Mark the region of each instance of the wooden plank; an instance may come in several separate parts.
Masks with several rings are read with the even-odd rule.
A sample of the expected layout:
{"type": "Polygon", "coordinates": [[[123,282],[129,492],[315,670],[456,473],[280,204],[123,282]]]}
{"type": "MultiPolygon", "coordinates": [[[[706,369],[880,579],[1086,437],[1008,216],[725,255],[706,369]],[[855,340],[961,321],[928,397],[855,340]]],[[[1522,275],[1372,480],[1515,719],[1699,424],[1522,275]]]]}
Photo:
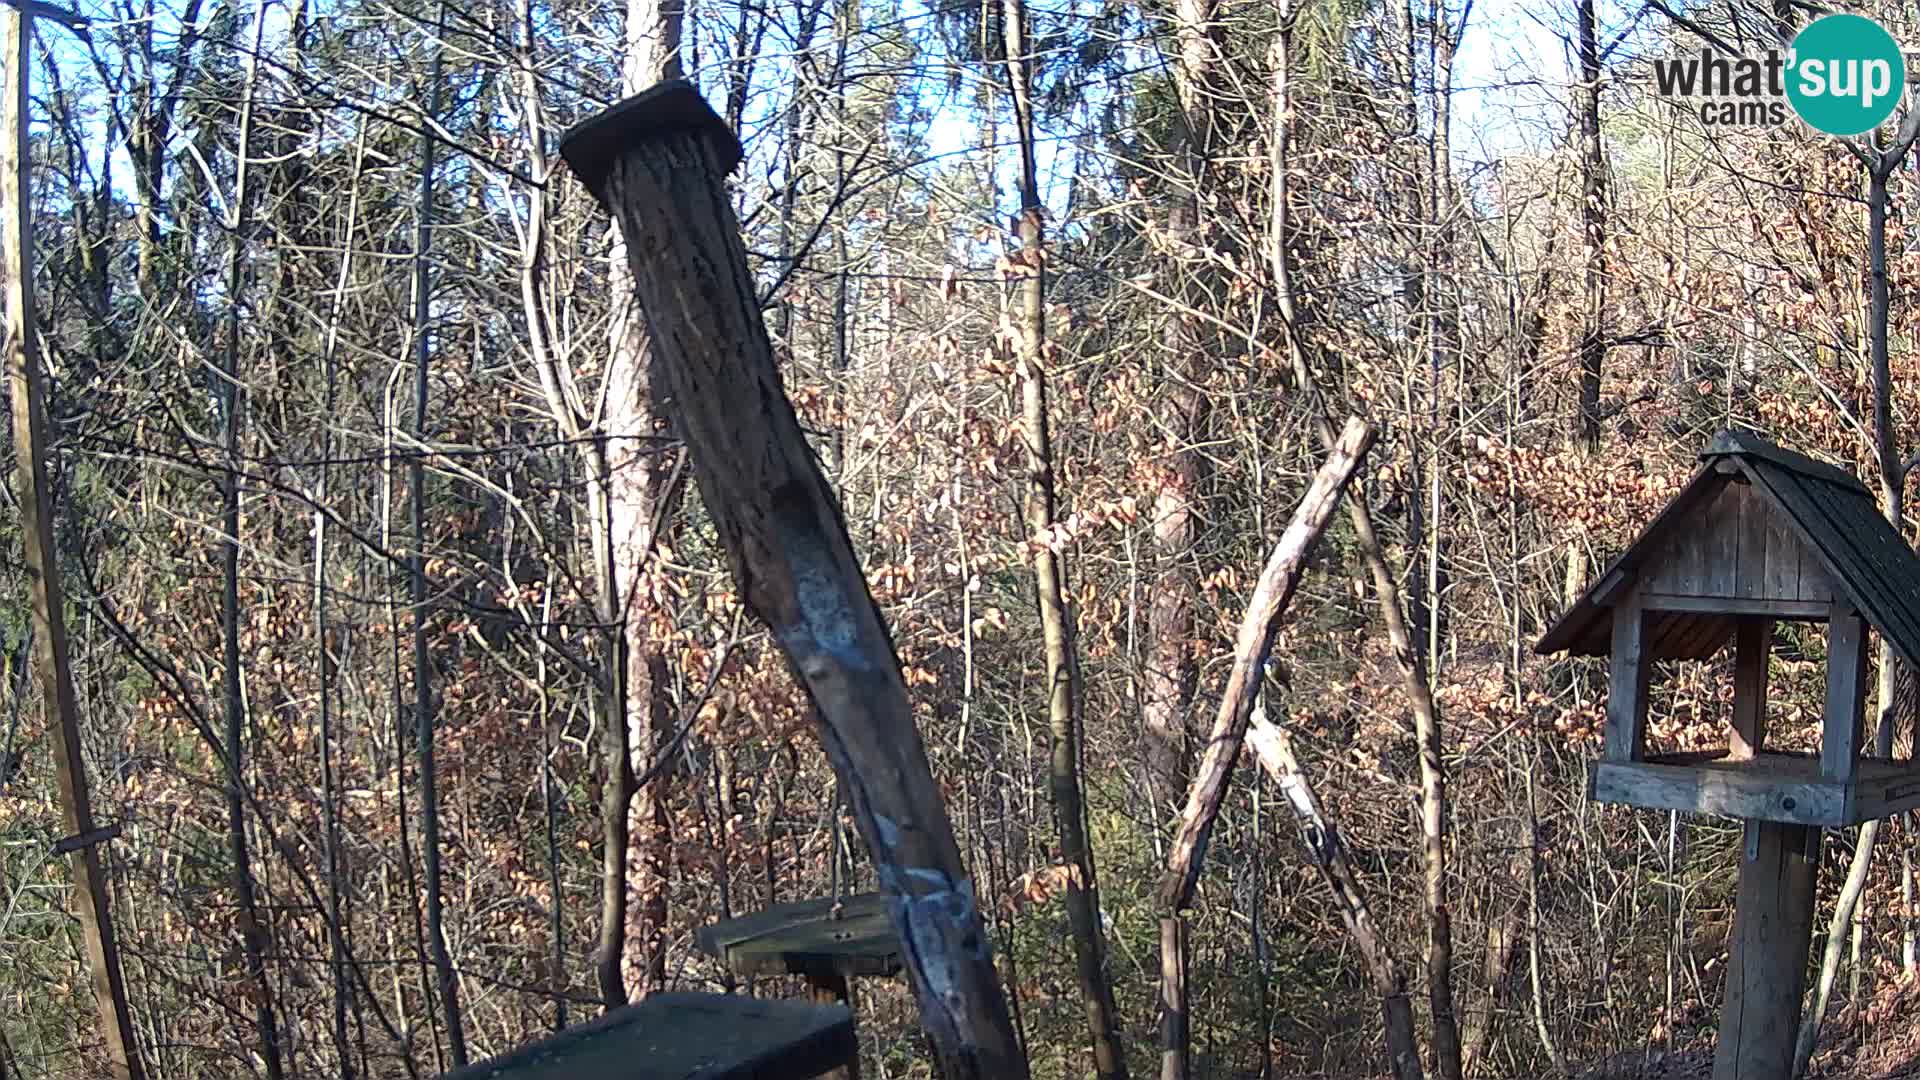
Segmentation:
{"type": "Polygon", "coordinates": [[[1828,640],[1827,691],[1820,752],[1822,773],[1825,778],[1845,782],[1855,777],[1858,762],[1866,667],[1866,637],[1864,621],[1848,602],[1835,601],[1830,618],[1828,640]]]}
{"type": "MultiPolygon", "coordinates": [[[[776,905],[751,914],[708,925],[698,932],[696,940],[702,951],[716,958],[723,958],[726,949],[746,941],[798,925],[827,921],[863,920],[874,915],[885,917],[886,911],[883,897],[878,893],[864,893],[838,897],[824,897],[776,905]]],[[[893,942],[896,952],[898,945],[897,938],[893,942]]]]}
{"type": "Polygon", "coordinates": [[[1596,606],[1611,606],[1623,590],[1634,584],[1636,576],[1627,569],[1616,567],[1605,574],[1597,585],[1592,588],[1591,603],[1596,606]]]}
{"type": "Polygon", "coordinates": [[[1756,499],[1752,486],[1742,475],[1726,486],[1725,495],[1733,500],[1735,509],[1733,527],[1735,533],[1737,557],[1735,581],[1732,595],[1749,600],[1766,598],[1764,583],[1768,540],[1766,508],[1756,499]]]}
{"type": "Polygon", "coordinates": [[[1739,619],[1736,630],[1736,643],[1732,731],[1729,746],[1729,758],[1752,759],[1764,744],[1769,661],[1773,629],[1772,621],[1763,617],[1747,616],[1739,619]]]}
{"type": "Polygon", "coordinates": [[[845,1006],[699,993],[663,993],[610,1011],[594,1021],[544,1038],[511,1052],[444,1075],[441,1080],[687,1080],[757,1080],[816,1077],[857,1060],[857,1047],[852,1016],[845,1006]]]}
{"type": "Polygon", "coordinates": [[[1717,498],[1709,495],[1701,501],[1683,527],[1674,530],[1664,545],[1649,548],[1645,555],[1645,567],[1641,574],[1645,591],[1684,596],[1701,595],[1708,560],[1703,538],[1702,526],[1717,498]]]}
{"type": "Polygon", "coordinates": [[[1800,563],[1798,591],[1800,599],[1811,602],[1831,601],[1840,595],[1832,577],[1818,553],[1803,542],[1798,545],[1800,563]]]}
{"type": "Polygon", "coordinates": [[[1860,778],[1856,784],[1857,792],[1852,823],[1881,819],[1911,810],[1920,808],[1920,768],[1909,762],[1887,762],[1863,758],[1860,778]]]}
{"type": "Polygon", "coordinates": [[[1706,507],[1699,528],[1692,532],[1701,548],[1702,559],[1694,595],[1721,597],[1739,596],[1739,490],[1746,486],[1729,480],[1706,507]]]}
{"type": "Polygon", "coordinates": [[[1795,599],[1769,599],[1727,596],[1683,596],[1659,593],[1646,593],[1641,596],[1644,610],[1767,616],[1778,619],[1797,620],[1825,619],[1831,611],[1831,600],[1807,601],[1795,599]]]}
{"type": "Polygon", "coordinates": [[[1811,825],[1844,825],[1853,811],[1846,785],[1816,779],[1803,781],[1787,779],[1758,768],[1739,769],[1657,763],[1645,761],[1621,762],[1607,760],[1593,764],[1589,794],[1596,801],[1653,809],[1712,814],[1811,825]]]}
{"type": "MultiPolygon", "coordinates": [[[[1599,580],[1606,581],[1614,570],[1624,570],[1630,578],[1641,571],[1651,571],[1650,556],[1664,549],[1669,535],[1677,531],[1701,500],[1712,495],[1726,481],[1709,466],[1704,466],[1695,472],[1678,494],[1664,507],[1630,548],[1614,561],[1599,580]]],[[[1583,651],[1587,655],[1600,655],[1598,622],[1606,616],[1606,608],[1595,603],[1594,590],[1601,587],[1597,584],[1582,594],[1573,606],[1563,613],[1534,646],[1536,654],[1547,655],[1569,650],[1583,651]]]]}
{"type": "Polygon", "coordinates": [[[1607,719],[1605,725],[1605,755],[1608,761],[1622,762],[1639,760],[1643,756],[1651,659],[1644,647],[1645,620],[1637,593],[1629,593],[1615,607],[1612,628],[1607,719]]]}
{"type": "Polygon", "coordinates": [[[1762,583],[1762,594],[1770,597],[1799,600],[1804,599],[1800,579],[1803,544],[1791,519],[1768,495],[1762,501],[1765,508],[1764,527],[1766,538],[1766,552],[1762,583]]]}
{"type": "Polygon", "coordinates": [[[1741,866],[1720,1031],[1713,1080],[1750,1080],[1791,1076],[1795,1036],[1799,1026],[1803,982],[1811,939],[1814,891],[1818,861],[1819,829],[1773,822],[1749,821],[1741,866]]]}

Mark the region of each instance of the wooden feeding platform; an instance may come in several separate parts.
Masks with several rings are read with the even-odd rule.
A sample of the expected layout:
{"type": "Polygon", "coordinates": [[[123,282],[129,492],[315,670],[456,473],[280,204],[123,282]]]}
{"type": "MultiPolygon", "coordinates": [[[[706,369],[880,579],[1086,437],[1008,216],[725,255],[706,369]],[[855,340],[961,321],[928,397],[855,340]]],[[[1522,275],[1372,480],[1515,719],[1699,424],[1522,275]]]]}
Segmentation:
{"type": "Polygon", "coordinates": [[[1591,768],[1591,795],[1596,801],[1649,808],[1682,810],[1813,826],[1842,827],[1884,818],[1920,806],[1920,774],[1911,763],[1881,758],[1860,757],[1853,782],[1823,778],[1817,754],[1762,752],[1747,758],[1735,758],[1725,749],[1647,756],[1643,761],[1598,761],[1591,768]]]}
{"type": "Polygon", "coordinates": [[[846,999],[846,979],[859,976],[892,977],[903,969],[901,941],[888,916],[883,897],[876,892],[837,898],[823,898],[778,905],[759,912],[707,926],[698,933],[697,942],[701,951],[721,961],[738,976],[801,975],[816,992],[831,992],[839,999],[846,999]]]}
{"type": "Polygon", "coordinates": [[[852,1063],[857,1049],[851,1012],[843,1006],[699,993],[653,994],[640,1003],[616,1008],[590,1023],[567,1029],[508,1053],[444,1075],[440,1080],[808,1080],[852,1063]]]}
{"type": "MultiPolygon", "coordinates": [[[[813,1002],[852,1005],[851,979],[858,976],[892,977],[903,969],[901,940],[889,916],[884,897],[876,892],[842,897],[830,897],[777,905],[756,913],[710,925],[699,932],[696,942],[702,951],[724,963],[734,974],[745,977],[796,975],[804,977],[813,1002]]],[[[860,1070],[856,1059],[834,1076],[858,1080],[860,1070]]]]}
{"type": "Polygon", "coordinates": [[[1536,651],[1609,657],[1609,686],[1603,757],[1591,767],[1590,794],[1595,800],[1647,809],[1728,815],[1744,820],[1746,831],[1714,1078],[1790,1076],[1811,932],[1815,878],[1823,828],[1850,826],[1920,807],[1920,761],[1865,756],[1862,725],[1869,627],[1881,635],[1893,659],[1920,667],[1920,559],[1879,511],[1871,492],[1852,474],[1745,433],[1725,432],[1701,454],[1702,467],[1641,535],[1547,632],[1536,651]],[[1734,651],[1734,693],[1724,750],[1650,755],[1646,745],[1649,688],[1656,660],[1709,660],[1731,644],[1734,651]],[[1767,749],[1768,672],[1775,625],[1784,621],[1826,624],[1826,694],[1817,753],[1783,753],[1767,749]]]}

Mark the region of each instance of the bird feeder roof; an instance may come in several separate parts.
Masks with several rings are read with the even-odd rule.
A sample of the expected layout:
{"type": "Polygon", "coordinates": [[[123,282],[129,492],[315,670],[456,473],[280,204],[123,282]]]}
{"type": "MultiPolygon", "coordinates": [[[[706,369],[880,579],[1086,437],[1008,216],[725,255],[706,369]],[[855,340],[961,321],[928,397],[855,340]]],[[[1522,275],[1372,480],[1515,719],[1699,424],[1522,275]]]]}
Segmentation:
{"type": "MultiPolygon", "coordinates": [[[[1702,467],[1631,545],[1534,646],[1538,654],[1609,655],[1614,598],[1644,574],[1651,574],[1690,535],[1699,536],[1704,525],[1729,537],[1716,553],[1737,570],[1757,556],[1741,548],[1741,536],[1759,535],[1754,525],[1776,529],[1799,544],[1811,575],[1825,574],[1835,598],[1848,600],[1906,662],[1920,668],[1920,559],[1879,511],[1870,490],[1848,471],[1775,445],[1754,433],[1729,430],[1718,435],[1700,455],[1702,467]],[[1747,522],[1747,530],[1726,521],[1727,510],[1714,511],[1729,484],[1747,484],[1743,513],[1769,518],[1763,523],[1747,522]]],[[[1648,611],[1647,637],[1653,659],[1704,659],[1716,653],[1732,635],[1739,615],[1753,613],[1730,599],[1720,611],[1708,597],[1688,610],[1648,611]]]]}

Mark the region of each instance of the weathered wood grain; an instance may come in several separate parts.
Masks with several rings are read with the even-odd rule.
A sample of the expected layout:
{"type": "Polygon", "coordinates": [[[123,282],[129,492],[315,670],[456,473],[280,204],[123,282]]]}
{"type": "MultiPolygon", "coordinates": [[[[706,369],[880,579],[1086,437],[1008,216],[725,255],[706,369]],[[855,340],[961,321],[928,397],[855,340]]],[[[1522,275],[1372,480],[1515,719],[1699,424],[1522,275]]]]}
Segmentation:
{"type": "Polygon", "coordinates": [[[1801,778],[1768,769],[1776,756],[1761,754],[1744,769],[1715,767],[1715,763],[1669,759],[1623,762],[1604,759],[1592,765],[1590,795],[1597,801],[1638,807],[1817,825],[1844,825],[1852,812],[1847,785],[1823,781],[1816,776],[1801,778]]]}
{"type": "Polygon", "coordinates": [[[1856,773],[1864,703],[1867,635],[1864,621],[1848,602],[1835,601],[1829,623],[1826,699],[1820,755],[1823,778],[1842,782],[1850,781],[1856,773]]]}
{"type": "Polygon", "coordinates": [[[1607,714],[1605,725],[1604,752],[1607,760],[1621,762],[1639,760],[1643,754],[1648,692],[1652,662],[1644,643],[1645,622],[1639,594],[1629,593],[1614,605],[1607,714]]]}
{"type": "Polygon", "coordinates": [[[903,967],[902,945],[888,914],[885,898],[876,892],[839,898],[823,898],[780,905],[743,917],[709,925],[698,932],[696,940],[700,950],[724,962],[736,975],[889,976],[898,973],[903,967]]]}
{"type": "Polygon", "coordinates": [[[1772,620],[1748,615],[1739,619],[1736,630],[1736,642],[1732,731],[1728,756],[1738,759],[1749,759],[1758,754],[1764,743],[1766,728],[1765,710],[1767,695],[1770,649],[1773,633],[1772,620]]]}

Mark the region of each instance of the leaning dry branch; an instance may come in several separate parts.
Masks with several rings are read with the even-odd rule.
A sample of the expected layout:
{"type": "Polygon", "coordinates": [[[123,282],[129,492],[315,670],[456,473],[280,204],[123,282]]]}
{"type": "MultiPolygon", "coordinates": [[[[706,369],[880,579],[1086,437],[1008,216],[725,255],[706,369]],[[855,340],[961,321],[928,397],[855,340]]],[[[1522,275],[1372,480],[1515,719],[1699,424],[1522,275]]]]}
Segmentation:
{"type": "Polygon", "coordinates": [[[1245,740],[1263,767],[1281,789],[1300,824],[1306,846],[1321,877],[1336,899],[1339,917],[1359,949],[1381,1002],[1391,1071],[1396,1080],[1419,1080],[1423,1075],[1412,1010],[1404,978],[1390,952],[1371,911],[1365,891],[1347,853],[1338,828],[1326,812],[1307,774],[1300,766],[1286,731],[1268,721],[1262,710],[1254,712],[1245,740]]]}
{"type": "Polygon", "coordinates": [[[726,125],[685,82],[669,82],[628,100],[573,129],[561,145],[568,164],[614,216],[626,244],[638,305],[647,318],[678,427],[743,602],[769,625],[816,707],[825,746],[852,804],[898,932],[925,1025],[949,1076],[1023,1079],[1028,1069],[1015,1041],[974,893],[912,717],[898,659],[853,551],[837,500],[801,430],[776,366],[723,177],[741,161],[741,146],[726,125]]]}
{"type": "Polygon", "coordinates": [[[1360,417],[1350,417],[1264,567],[1237,636],[1233,665],[1207,746],[1168,856],[1159,896],[1164,911],[1177,913],[1191,905],[1209,833],[1217,816],[1257,698],[1274,636],[1305,568],[1307,558],[1338,505],[1343,492],[1373,442],[1375,431],[1360,417]]]}

